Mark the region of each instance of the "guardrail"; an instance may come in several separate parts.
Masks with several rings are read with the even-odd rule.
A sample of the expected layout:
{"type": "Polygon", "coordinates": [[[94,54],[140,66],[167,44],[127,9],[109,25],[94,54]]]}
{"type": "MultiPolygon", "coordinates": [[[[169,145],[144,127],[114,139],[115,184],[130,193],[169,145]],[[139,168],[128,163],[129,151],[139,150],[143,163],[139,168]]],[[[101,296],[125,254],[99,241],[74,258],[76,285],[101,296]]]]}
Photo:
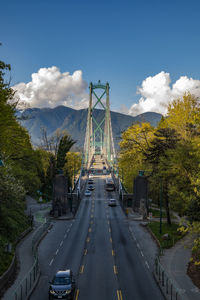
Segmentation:
{"type": "Polygon", "coordinates": [[[38,256],[37,247],[42,237],[47,230],[49,226],[50,222],[48,220],[47,222],[42,224],[36,231],[33,236],[32,241],[32,253],[34,257],[34,261],[33,265],[24,278],[18,286],[12,295],[7,298],[6,300],[27,300],[31,293],[38,279],[40,274],[40,270],[38,260],[38,256]]]}
{"type": "Polygon", "coordinates": [[[155,260],[154,270],[154,274],[157,281],[162,291],[166,298],[166,299],[173,300],[184,300],[183,296],[181,293],[180,289],[178,288],[177,287],[174,281],[173,281],[165,270],[161,263],[160,264],[159,255],[155,260]]]}

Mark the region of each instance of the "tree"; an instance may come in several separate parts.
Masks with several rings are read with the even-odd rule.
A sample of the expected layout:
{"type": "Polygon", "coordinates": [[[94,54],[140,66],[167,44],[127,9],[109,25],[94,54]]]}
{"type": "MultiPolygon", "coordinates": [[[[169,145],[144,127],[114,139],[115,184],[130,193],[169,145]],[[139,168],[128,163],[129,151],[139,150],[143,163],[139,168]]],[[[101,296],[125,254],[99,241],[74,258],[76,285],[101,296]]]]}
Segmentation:
{"type": "Polygon", "coordinates": [[[48,136],[47,130],[45,127],[41,127],[41,143],[40,147],[45,150],[53,153],[56,158],[57,156],[59,144],[63,136],[68,135],[68,133],[66,129],[62,130],[59,128],[56,129],[55,133],[50,136],[48,136]]]}
{"type": "Polygon", "coordinates": [[[125,186],[129,191],[133,191],[133,179],[138,175],[138,171],[145,168],[144,163],[144,154],[146,150],[150,145],[150,142],[153,137],[153,134],[155,130],[149,123],[144,123],[140,124],[134,124],[127,129],[127,130],[123,132],[122,136],[122,140],[120,143],[119,166],[119,172],[125,186]]]}
{"type": "Polygon", "coordinates": [[[68,175],[70,178],[72,188],[74,188],[74,181],[77,174],[80,173],[82,158],[80,153],[78,152],[68,152],[66,155],[66,162],[64,166],[64,173],[68,175]]]}
{"type": "Polygon", "coordinates": [[[164,124],[165,127],[169,127],[176,130],[177,133],[184,139],[191,139],[192,135],[193,132],[194,134],[195,128],[198,132],[199,131],[200,125],[200,103],[197,97],[194,96],[189,93],[185,93],[183,97],[174,100],[169,104],[168,109],[167,117],[165,119],[164,124]]]}
{"type": "Polygon", "coordinates": [[[57,158],[57,165],[56,165],[58,170],[63,169],[64,166],[66,161],[66,155],[67,153],[76,142],[67,134],[65,134],[61,139],[58,147],[57,158]]]}
{"type": "MultiPolygon", "coordinates": [[[[171,149],[175,149],[176,145],[178,141],[178,136],[175,130],[170,128],[159,128],[154,134],[155,137],[152,140],[149,146],[144,154],[145,160],[152,166],[152,170],[150,179],[151,183],[155,186],[159,186],[162,180],[163,192],[167,216],[168,225],[172,223],[171,222],[169,207],[169,191],[168,193],[169,186],[169,182],[170,174],[165,171],[169,169],[168,162],[168,154],[167,150],[171,149]]],[[[157,192],[158,195],[158,189],[157,192]]]]}

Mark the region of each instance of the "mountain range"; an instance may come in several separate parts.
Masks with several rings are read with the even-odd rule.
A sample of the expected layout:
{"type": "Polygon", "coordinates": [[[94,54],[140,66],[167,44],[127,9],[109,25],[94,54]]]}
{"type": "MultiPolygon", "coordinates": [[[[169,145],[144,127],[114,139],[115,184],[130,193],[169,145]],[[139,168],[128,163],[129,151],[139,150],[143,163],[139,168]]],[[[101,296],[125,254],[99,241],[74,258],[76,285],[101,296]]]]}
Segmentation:
{"type": "MultiPolygon", "coordinates": [[[[73,139],[77,141],[76,146],[83,147],[84,144],[88,110],[87,109],[75,110],[71,108],[63,106],[58,106],[54,108],[30,108],[26,109],[22,112],[18,112],[18,116],[22,125],[27,129],[31,137],[32,143],[35,145],[39,145],[41,142],[41,127],[46,128],[48,136],[51,136],[59,127],[61,130],[66,129],[73,139]]],[[[157,113],[151,112],[147,112],[134,117],[120,113],[111,111],[111,122],[112,126],[113,136],[115,147],[117,147],[120,140],[121,135],[123,131],[133,124],[139,122],[148,122],[155,127],[163,115],[157,113]]],[[[95,109],[92,114],[99,123],[102,118],[105,110],[95,109]]]]}

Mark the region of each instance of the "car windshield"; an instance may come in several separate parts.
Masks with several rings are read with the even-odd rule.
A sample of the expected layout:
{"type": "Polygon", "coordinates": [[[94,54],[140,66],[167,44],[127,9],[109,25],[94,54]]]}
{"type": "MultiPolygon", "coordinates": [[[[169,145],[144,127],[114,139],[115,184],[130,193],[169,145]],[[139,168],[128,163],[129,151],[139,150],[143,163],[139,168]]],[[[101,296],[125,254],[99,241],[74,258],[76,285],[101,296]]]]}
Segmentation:
{"type": "Polygon", "coordinates": [[[58,276],[60,277],[54,277],[53,284],[56,285],[67,285],[71,283],[70,277],[62,277],[58,276]]]}

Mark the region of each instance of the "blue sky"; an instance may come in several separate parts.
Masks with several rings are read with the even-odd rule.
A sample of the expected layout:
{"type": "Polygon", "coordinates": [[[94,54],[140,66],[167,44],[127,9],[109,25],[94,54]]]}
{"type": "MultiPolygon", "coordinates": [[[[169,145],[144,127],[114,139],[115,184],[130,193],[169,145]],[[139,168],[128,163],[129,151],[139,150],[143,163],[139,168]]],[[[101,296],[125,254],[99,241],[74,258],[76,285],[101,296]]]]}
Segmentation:
{"type": "MultiPolygon", "coordinates": [[[[178,81],[183,76],[187,76],[184,87],[181,80],[181,90],[189,90],[187,83],[193,91],[195,84],[196,94],[199,90],[199,71],[200,41],[199,37],[200,23],[199,13],[200,9],[200,1],[196,0],[167,0],[114,1],[78,0],[71,1],[65,0],[17,0],[1,1],[1,11],[0,26],[1,30],[0,41],[3,45],[0,48],[0,59],[11,64],[12,85],[31,82],[31,73],[37,73],[40,68],[50,68],[55,65],[62,73],[67,71],[71,75],[78,70],[82,71],[82,80],[88,84],[99,80],[110,83],[110,91],[111,109],[120,111],[128,109],[135,103],[135,107],[138,112],[148,108],[148,98],[154,102],[154,106],[149,105],[150,110],[155,110],[157,98],[163,97],[163,101],[169,101],[170,96],[179,95],[173,91],[172,85],[178,81]],[[153,79],[153,85],[162,85],[162,92],[160,86],[156,101],[151,90],[149,96],[148,83],[150,86],[153,79]],[[140,97],[144,103],[137,107],[140,97]],[[144,81],[150,77],[146,86],[144,81]],[[140,87],[140,91],[137,95],[137,87],[140,87]]],[[[83,84],[75,96],[77,105],[79,96],[83,97],[81,88],[88,94],[88,90],[83,84]]],[[[26,92],[24,87],[18,86],[23,90],[21,94],[26,92]]]]}

